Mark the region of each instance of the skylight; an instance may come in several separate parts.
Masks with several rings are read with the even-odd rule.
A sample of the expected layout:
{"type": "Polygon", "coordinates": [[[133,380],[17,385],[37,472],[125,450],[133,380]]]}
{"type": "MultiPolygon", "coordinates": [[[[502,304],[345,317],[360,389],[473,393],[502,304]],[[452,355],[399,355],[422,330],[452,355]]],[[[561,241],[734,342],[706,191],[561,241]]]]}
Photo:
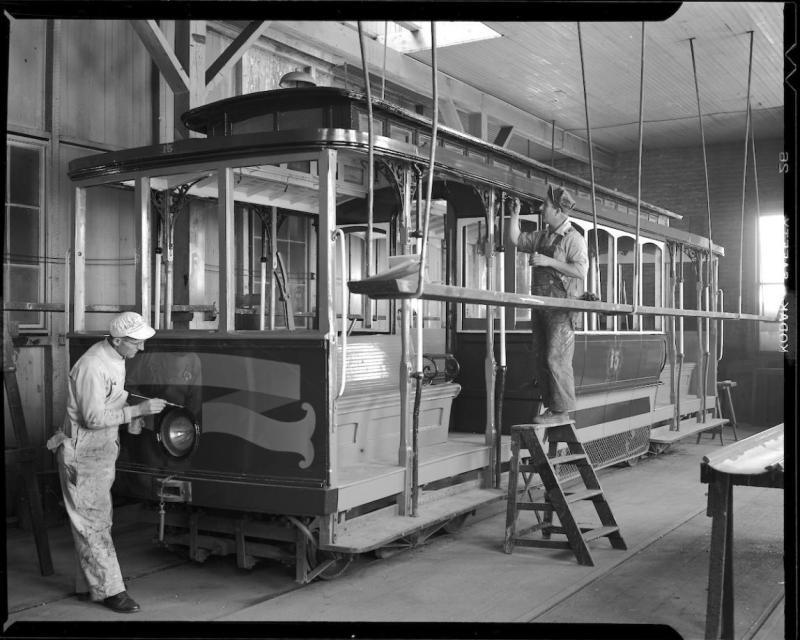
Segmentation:
{"type": "MultiPolygon", "coordinates": [[[[375,28],[376,40],[383,43],[385,30],[388,47],[403,53],[411,53],[431,49],[431,31],[430,22],[415,21],[411,22],[407,21],[403,22],[397,21],[375,28]]],[[[436,21],[436,31],[437,49],[444,47],[500,37],[498,33],[481,22],[450,22],[436,21]]]]}

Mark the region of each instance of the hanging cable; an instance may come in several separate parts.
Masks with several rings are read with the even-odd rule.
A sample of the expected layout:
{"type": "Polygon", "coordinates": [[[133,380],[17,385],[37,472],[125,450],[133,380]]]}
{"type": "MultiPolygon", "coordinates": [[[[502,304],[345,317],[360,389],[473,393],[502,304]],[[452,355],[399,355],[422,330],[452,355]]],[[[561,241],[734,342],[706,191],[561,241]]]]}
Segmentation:
{"type": "Polygon", "coordinates": [[[373,187],[374,173],[373,114],[371,89],[365,49],[362,22],[358,20],[358,31],[366,95],[368,122],[368,175],[367,179],[368,193],[368,221],[366,255],[366,278],[371,275],[373,229],[373,216],[374,196],[373,187]]]}
{"type": "MultiPolygon", "coordinates": [[[[644,85],[645,41],[645,23],[642,21],[641,36],[640,93],[639,116],[639,134],[638,157],[637,188],[637,209],[636,232],[634,263],[633,313],[636,313],[639,302],[639,290],[640,270],[639,266],[640,256],[640,233],[641,211],[642,173],[643,141],[643,119],[644,85]]],[[[639,321],[641,327],[641,318],[639,321]]]]}
{"type": "Polygon", "coordinates": [[[385,100],[385,91],[386,69],[387,52],[388,38],[388,21],[385,21],[384,36],[383,64],[382,71],[381,96],[381,100],[385,100]]]}
{"type": "Polygon", "coordinates": [[[597,211],[595,189],[595,178],[593,156],[593,148],[591,135],[585,69],[580,22],[577,25],[584,100],[587,140],[589,155],[592,211],[593,219],[595,264],[596,270],[595,280],[596,286],[599,290],[599,297],[601,301],[603,297],[600,285],[599,253],[597,211]]]}
{"type": "Polygon", "coordinates": [[[748,145],[750,134],[750,119],[751,115],[750,104],[750,96],[752,65],[753,43],[753,37],[754,33],[751,29],[750,33],[749,60],[747,86],[747,108],[745,136],[745,147],[742,186],[742,199],[741,210],[740,233],[739,270],[738,297],[738,313],[742,314],[742,293],[743,271],[743,250],[745,197],[747,166],[748,145]]]}
{"type": "Polygon", "coordinates": [[[760,207],[760,200],[758,186],[758,177],[757,170],[756,153],[754,135],[754,128],[751,120],[750,135],[752,150],[753,174],[756,208],[756,221],[754,239],[755,237],[755,273],[760,274],[760,242],[759,229],[761,216],[760,207]]]}
{"type": "MultiPolygon", "coordinates": [[[[708,250],[710,256],[712,248],[711,240],[712,236],[711,229],[710,188],[709,185],[708,166],[702,114],[700,100],[699,88],[693,42],[695,38],[689,38],[691,52],[694,80],[701,138],[701,143],[703,156],[706,196],[708,236],[708,250]]],[[[708,281],[710,281],[710,266],[708,276],[708,281]]]]}
{"type": "Polygon", "coordinates": [[[431,21],[431,47],[432,69],[432,98],[433,104],[432,125],[428,180],[427,184],[425,213],[422,242],[420,250],[418,283],[415,297],[420,296],[422,292],[427,251],[432,191],[434,176],[434,167],[438,127],[438,91],[436,37],[436,31],[435,22],[431,21]]]}
{"type": "MultiPolygon", "coordinates": [[[[367,205],[368,219],[365,257],[366,262],[365,269],[365,277],[370,277],[372,272],[373,225],[374,215],[374,148],[373,131],[374,127],[372,97],[364,40],[362,22],[358,20],[358,31],[363,73],[366,92],[368,135],[367,205]]],[[[372,302],[368,297],[364,297],[362,309],[362,327],[367,328],[371,327],[372,319],[372,302]]]]}

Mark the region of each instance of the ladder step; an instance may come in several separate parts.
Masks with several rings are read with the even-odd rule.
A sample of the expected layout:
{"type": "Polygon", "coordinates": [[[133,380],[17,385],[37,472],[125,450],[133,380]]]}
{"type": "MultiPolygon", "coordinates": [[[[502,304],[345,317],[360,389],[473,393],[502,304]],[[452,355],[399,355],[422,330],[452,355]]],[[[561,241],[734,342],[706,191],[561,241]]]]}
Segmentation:
{"type": "Polygon", "coordinates": [[[580,491],[572,492],[565,492],[565,495],[567,503],[572,503],[577,502],[583,500],[590,499],[603,493],[601,489],[589,489],[580,491]]]}
{"type": "Polygon", "coordinates": [[[554,507],[551,503],[529,502],[517,502],[517,510],[524,510],[541,511],[550,512],[554,511],[554,507]]]}
{"type": "Polygon", "coordinates": [[[610,535],[619,531],[619,526],[603,526],[601,527],[584,532],[582,532],[582,536],[585,541],[589,541],[610,535]]]}
{"type": "Polygon", "coordinates": [[[518,538],[514,537],[514,541],[515,545],[529,547],[549,548],[566,549],[571,549],[570,543],[565,541],[561,541],[542,539],[518,538]]]}
{"type": "Polygon", "coordinates": [[[535,466],[536,465],[528,464],[522,464],[518,465],[518,467],[519,472],[536,472],[537,470],[535,466]]]}
{"type": "Polygon", "coordinates": [[[584,453],[575,453],[577,454],[562,455],[549,458],[551,464],[565,464],[573,462],[580,460],[587,460],[588,456],[584,453]]]}

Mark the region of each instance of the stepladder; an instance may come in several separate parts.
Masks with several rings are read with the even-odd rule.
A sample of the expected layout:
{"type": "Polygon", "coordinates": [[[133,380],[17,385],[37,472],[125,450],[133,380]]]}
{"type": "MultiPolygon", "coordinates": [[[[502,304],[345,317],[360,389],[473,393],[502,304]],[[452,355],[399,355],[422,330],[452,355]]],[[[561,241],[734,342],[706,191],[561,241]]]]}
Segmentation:
{"type": "Polygon", "coordinates": [[[504,551],[511,554],[516,546],[572,550],[580,565],[595,566],[588,544],[590,541],[606,537],[614,549],[625,550],[627,546],[600,485],[597,475],[575,429],[574,421],[569,420],[556,424],[524,424],[511,426],[511,456],[509,473],[507,510],[504,551]],[[559,470],[562,465],[574,465],[580,475],[575,484],[561,481],[559,470]],[[542,499],[535,499],[529,485],[534,474],[539,476],[544,494],[542,499]],[[590,516],[599,519],[599,524],[583,524],[583,512],[592,510],[578,507],[589,502],[596,512],[590,516]],[[522,526],[518,521],[520,511],[533,511],[538,522],[522,526]],[[552,534],[564,535],[566,540],[551,539],[552,534]],[[521,450],[528,450],[529,458],[521,458],[521,450]],[[541,531],[541,538],[532,538],[529,534],[541,531]],[[525,482],[520,492],[520,474],[525,482]]]}

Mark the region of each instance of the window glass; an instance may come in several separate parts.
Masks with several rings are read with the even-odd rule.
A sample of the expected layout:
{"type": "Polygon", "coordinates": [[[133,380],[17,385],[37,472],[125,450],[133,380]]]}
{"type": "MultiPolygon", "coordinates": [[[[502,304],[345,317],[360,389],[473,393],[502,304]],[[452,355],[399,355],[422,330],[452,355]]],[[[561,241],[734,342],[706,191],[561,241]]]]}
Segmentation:
{"type": "MultiPolygon", "coordinates": [[[[627,236],[623,236],[617,239],[617,302],[621,304],[633,304],[634,298],[634,271],[635,249],[635,238],[627,236]]],[[[637,321],[633,314],[618,316],[618,330],[623,331],[637,330],[637,321]]]]}
{"type": "MultiPolygon", "coordinates": [[[[459,240],[461,252],[461,286],[476,289],[486,289],[487,283],[487,273],[485,251],[486,223],[481,219],[466,222],[461,226],[459,240]]],[[[463,321],[466,329],[468,319],[486,318],[486,306],[481,304],[464,304],[462,314],[463,321]]]]}
{"type": "MultiPolygon", "coordinates": [[[[641,249],[641,305],[646,306],[663,306],[663,283],[664,279],[662,249],[653,243],[644,243],[641,249]]],[[[644,315],[639,317],[643,330],[662,330],[663,316],[644,315]]]]}
{"type": "MultiPolygon", "coordinates": [[[[599,259],[595,255],[595,230],[591,228],[588,232],[587,242],[590,261],[587,277],[587,290],[595,294],[604,302],[614,302],[613,277],[614,262],[612,258],[614,254],[614,237],[602,228],[597,230],[597,248],[599,259]]],[[[589,329],[600,330],[613,330],[613,316],[593,313],[589,315],[589,329]]]]}
{"type": "Polygon", "coordinates": [[[312,108],[310,109],[302,109],[278,113],[278,131],[284,131],[293,129],[314,128],[319,128],[323,127],[323,112],[322,108],[312,108]]]}
{"type": "Polygon", "coordinates": [[[8,196],[10,203],[38,207],[40,203],[40,195],[41,149],[23,147],[11,145],[9,149],[9,171],[8,196]]]}
{"type": "MultiPolygon", "coordinates": [[[[759,243],[759,314],[775,317],[781,309],[786,293],[784,277],[785,265],[785,253],[783,249],[785,245],[785,217],[780,214],[761,215],[759,222],[758,233],[759,243]]],[[[759,348],[763,351],[778,351],[780,346],[779,325],[775,323],[759,322],[759,348]]]]}
{"type": "MultiPolygon", "coordinates": [[[[9,139],[6,148],[6,196],[4,212],[4,300],[20,302],[45,302],[44,212],[41,206],[43,199],[42,193],[44,165],[44,148],[9,139]]],[[[19,331],[43,331],[45,327],[45,314],[41,312],[11,311],[8,319],[18,324],[19,331]]]]}

